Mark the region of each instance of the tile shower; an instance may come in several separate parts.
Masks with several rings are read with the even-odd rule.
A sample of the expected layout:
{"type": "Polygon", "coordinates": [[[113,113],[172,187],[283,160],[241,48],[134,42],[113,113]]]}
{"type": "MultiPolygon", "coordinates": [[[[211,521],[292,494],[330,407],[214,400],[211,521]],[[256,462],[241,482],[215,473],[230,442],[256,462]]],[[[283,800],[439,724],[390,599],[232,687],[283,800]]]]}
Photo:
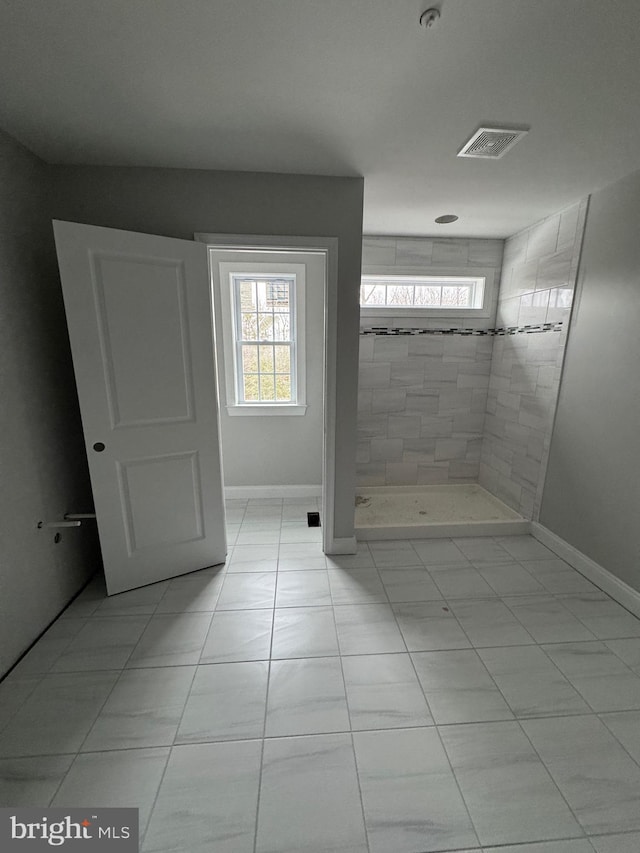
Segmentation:
{"type": "Polygon", "coordinates": [[[489,319],[401,319],[389,316],[371,321],[366,317],[361,320],[358,422],[357,484],[360,494],[373,494],[376,488],[477,484],[527,520],[537,519],[559,386],[587,205],[585,200],[544,220],[504,241],[450,238],[364,237],[362,269],[420,275],[488,268],[494,269],[497,283],[489,319]]]}

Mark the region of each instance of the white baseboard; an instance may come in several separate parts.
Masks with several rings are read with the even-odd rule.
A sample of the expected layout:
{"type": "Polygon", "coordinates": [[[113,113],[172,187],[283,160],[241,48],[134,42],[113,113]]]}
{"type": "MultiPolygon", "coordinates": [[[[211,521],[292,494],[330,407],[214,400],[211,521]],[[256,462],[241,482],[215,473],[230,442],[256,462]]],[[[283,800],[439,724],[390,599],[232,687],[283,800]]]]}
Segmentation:
{"type": "Polygon", "coordinates": [[[541,524],[534,521],[531,525],[531,533],[534,537],[596,585],[633,614],[640,618],[640,593],[606,569],[591,559],[541,524]]]}
{"type": "Polygon", "coordinates": [[[322,496],[322,485],[271,485],[269,486],[224,486],[224,494],[226,499],[276,498],[295,498],[318,497],[322,496]]]}
{"type": "Polygon", "coordinates": [[[530,532],[530,522],[524,519],[518,520],[513,520],[486,522],[432,523],[421,525],[416,525],[381,527],[356,526],[355,531],[358,540],[367,541],[377,541],[399,539],[454,538],[463,537],[489,537],[513,535],[523,535],[530,532]]]}
{"type": "Polygon", "coordinates": [[[357,553],[357,541],[355,536],[351,537],[339,538],[334,538],[324,542],[324,552],[329,555],[353,554],[357,553]]]}

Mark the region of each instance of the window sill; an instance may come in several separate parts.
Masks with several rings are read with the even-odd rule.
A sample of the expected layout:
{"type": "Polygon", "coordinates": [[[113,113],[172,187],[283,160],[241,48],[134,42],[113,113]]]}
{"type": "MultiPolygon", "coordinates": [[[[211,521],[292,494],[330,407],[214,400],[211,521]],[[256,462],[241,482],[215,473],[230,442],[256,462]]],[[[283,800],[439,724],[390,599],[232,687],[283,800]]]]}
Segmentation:
{"type": "Polygon", "coordinates": [[[228,416],[304,416],[306,412],[307,406],[294,404],[276,405],[227,405],[226,407],[228,416]]]}
{"type": "Polygon", "coordinates": [[[360,315],[362,319],[373,320],[387,318],[409,318],[438,319],[445,321],[462,318],[470,318],[487,319],[491,317],[491,311],[486,307],[474,309],[430,309],[400,308],[389,306],[382,308],[369,308],[360,306],[360,315]]]}

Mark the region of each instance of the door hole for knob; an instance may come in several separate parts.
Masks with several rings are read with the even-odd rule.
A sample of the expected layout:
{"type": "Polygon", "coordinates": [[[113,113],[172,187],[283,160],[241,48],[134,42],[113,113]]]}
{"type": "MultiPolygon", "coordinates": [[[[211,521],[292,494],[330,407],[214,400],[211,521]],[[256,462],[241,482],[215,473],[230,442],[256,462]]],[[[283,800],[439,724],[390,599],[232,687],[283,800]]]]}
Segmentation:
{"type": "Polygon", "coordinates": [[[93,444],[93,450],[97,452],[101,452],[105,450],[105,444],[101,442],[97,442],[93,444]]]}

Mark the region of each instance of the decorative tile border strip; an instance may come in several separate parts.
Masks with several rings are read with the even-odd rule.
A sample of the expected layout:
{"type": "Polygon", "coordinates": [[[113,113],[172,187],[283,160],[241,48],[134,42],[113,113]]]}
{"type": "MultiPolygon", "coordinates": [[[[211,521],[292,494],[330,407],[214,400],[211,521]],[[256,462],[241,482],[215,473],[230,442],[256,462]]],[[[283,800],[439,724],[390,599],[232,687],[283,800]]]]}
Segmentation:
{"type": "Polygon", "coordinates": [[[435,329],[391,327],[380,327],[374,326],[360,329],[360,335],[365,336],[373,335],[378,336],[445,335],[478,336],[498,336],[522,334],[535,334],[547,332],[558,332],[562,330],[564,324],[560,321],[555,323],[548,323],[536,325],[527,325],[519,327],[502,327],[490,329],[467,329],[463,328],[435,329]]]}

